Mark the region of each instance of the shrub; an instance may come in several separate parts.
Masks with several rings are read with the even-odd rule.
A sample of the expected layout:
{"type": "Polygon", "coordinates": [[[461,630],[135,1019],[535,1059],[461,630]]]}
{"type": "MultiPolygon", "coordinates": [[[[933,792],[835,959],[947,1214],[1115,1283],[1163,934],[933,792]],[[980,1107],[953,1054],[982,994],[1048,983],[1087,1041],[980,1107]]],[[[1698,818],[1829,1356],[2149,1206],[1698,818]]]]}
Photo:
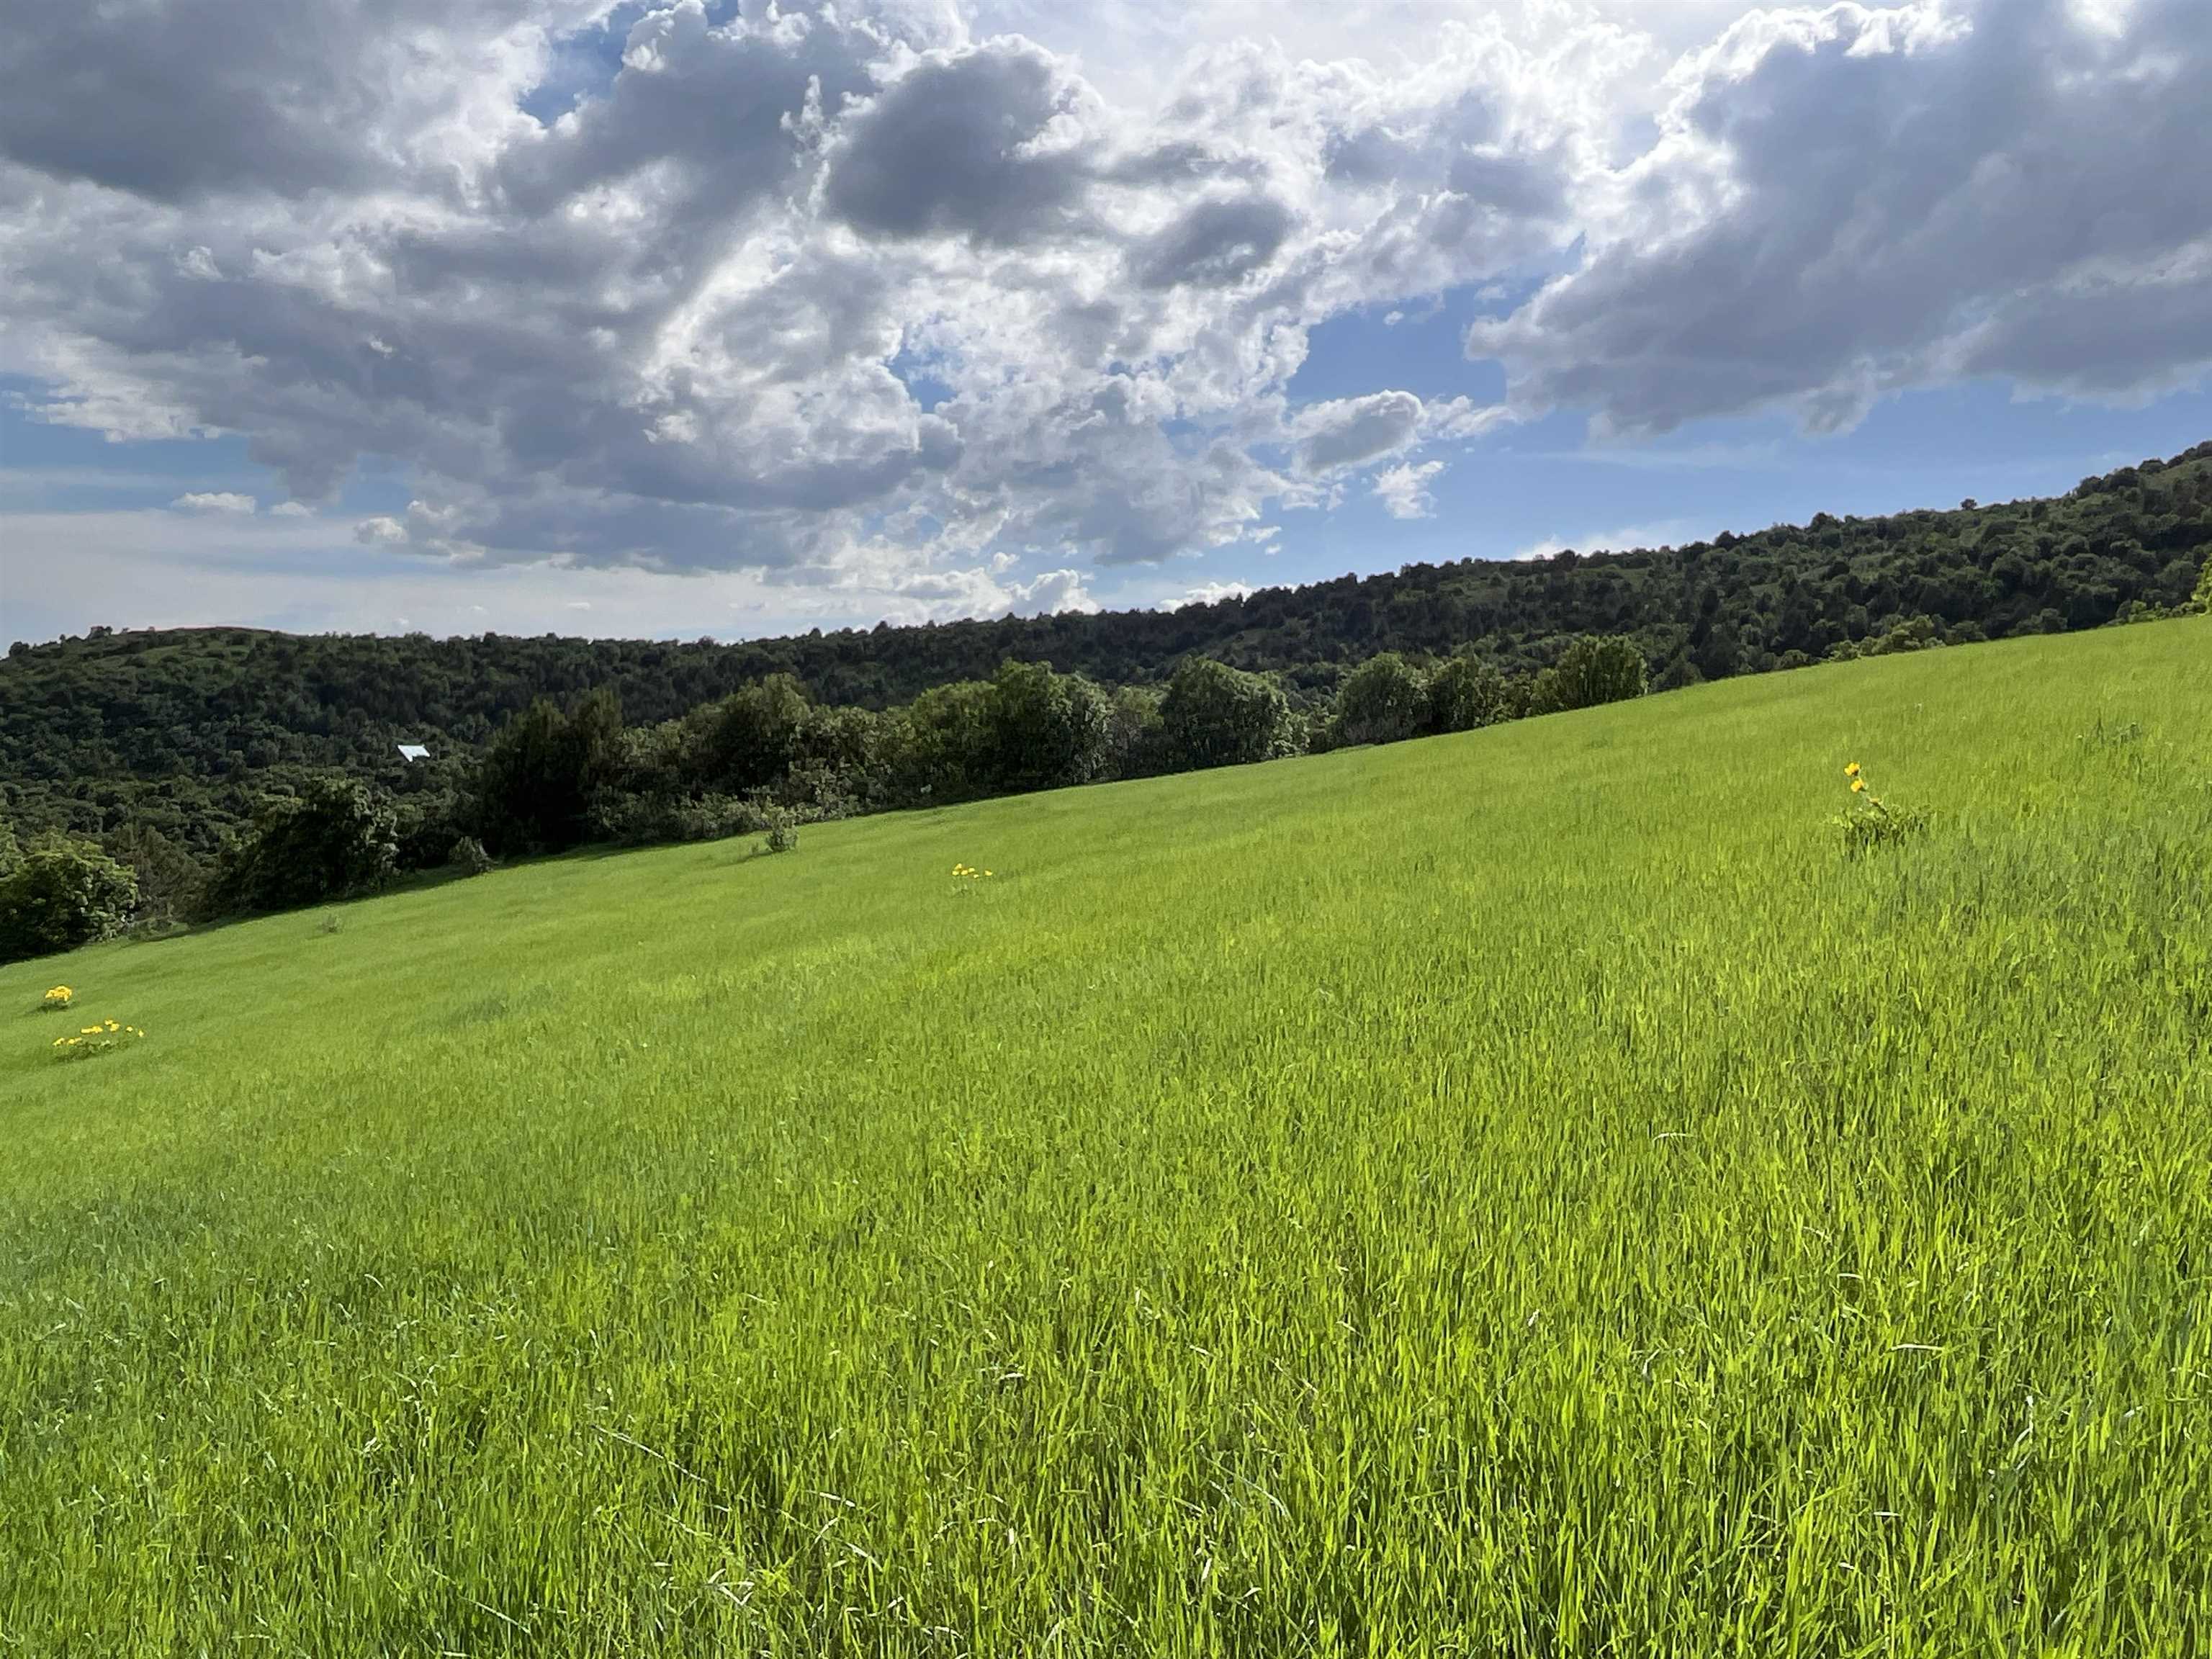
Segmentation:
{"type": "Polygon", "coordinates": [[[1079,676],[1055,674],[1049,664],[1007,661],[993,679],[986,717],[990,787],[1011,793],[1091,782],[1103,771],[1109,751],[1112,704],[1097,685],[1079,676]]]}
{"type": "Polygon", "coordinates": [[[1177,665],[1158,708],[1158,751],[1161,769],[1177,771],[1260,762],[1296,751],[1299,737],[1286,697],[1273,682],[1210,659],[1191,657],[1177,665]]]}
{"type": "Polygon", "coordinates": [[[395,810],[389,799],[358,781],[335,775],[312,779],[295,796],[265,798],[257,809],[248,834],[227,846],[220,858],[208,902],[216,915],[280,909],[320,902],[380,887],[395,872],[398,847],[395,810]]]}
{"type": "Polygon", "coordinates": [[[1834,819],[1847,855],[1857,856],[1906,841],[1928,828],[1928,814],[1918,809],[1891,806],[1874,793],[1860,764],[1855,761],[1844,768],[1851,797],[1847,809],[1834,819]]]}
{"type": "Polygon", "coordinates": [[[1328,739],[1332,747],[1394,742],[1420,734],[1430,714],[1426,682],[1422,672],[1396,653],[1384,653],[1364,660],[1346,677],[1339,690],[1328,727],[1328,739]]]}
{"type": "Polygon", "coordinates": [[[712,789],[734,793],[769,787],[779,781],[800,757],[813,709],[801,684],[788,673],[776,673],[746,686],[698,716],[699,736],[696,749],[699,782],[712,789]]]}
{"type": "Polygon", "coordinates": [[[1538,714],[1560,712],[1630,699],[1644,695],[1647,688],[1647,669],[1644,656],[1633,641],[1623,638],[1582,636],[1572,641],[1557,661],[1539,674],[1529,695],[1529,712],[1538,714]]]}
{"type": "Polygon", "coordinates": [[[493,860],[481,842],[473,836],[463,836],[453,841],[446,861],[448,866],[465,876],[474,876],[488,872],[493,866],[493,860]]]}
{"type": "Polygon", "coordinates": [[[780,815],[769,824],[765,842],[765,850],[772,855],[795,851],[798,846],[797,827],[788,816],[780,815]]]}
{"type": "Polygon", "coordinates": [[[137,883],[131,870],[106,855],[95,843],[51,834],[32,843],[0,879],[0,961],[12,961],[70,950],[120,932],[137,902],[137,883]]]}
{"type": "Polygon", "coordinates": [[[623,736],[619,704],[612,691],[603,688],[587,694],[567,714],[548,699],[538,699],[500,730],[477,767],[467,815],[472,830],[494,853],[561,850],[579,843],[587,834],[589,808],[594,792],[614,776],[622,757],[623,736]]]}
{"type": "Polygon", "coordinates": [[[142,1029],[111,1019],[80,1030],[77,1033],[56,1038],[51,1047],[56,1058],[64,1060],[81,1060],[114,1053],[143,1040],[145,1034],[142,1029]]]}
{"type": "Polygon", "coordinates": [[[1447,660],[1429,677],[1426,690],[1427,702],[1426,731],[1439,733],[1472,730],[1514,717],[1517,700],[1513,684],[1492,663],[1462,654],[1447,660]]]}

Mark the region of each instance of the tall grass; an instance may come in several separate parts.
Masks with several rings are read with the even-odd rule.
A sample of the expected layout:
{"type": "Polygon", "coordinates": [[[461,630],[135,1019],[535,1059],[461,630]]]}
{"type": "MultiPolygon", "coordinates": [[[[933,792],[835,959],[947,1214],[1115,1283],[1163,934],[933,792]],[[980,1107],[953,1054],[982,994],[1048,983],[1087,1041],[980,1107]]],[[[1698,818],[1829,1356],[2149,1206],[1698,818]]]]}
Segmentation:
{"type": "Polygon", "coordinates": [[[349,908],[335,933],[306,914],[0,973],[0,1648],[26,1654],[2185,1656],[2212,1641],[2212,624],[2194,621],[1843,665],[1407,745],[808,830],[797,856],[750,860],[733,843],[554,862],[349,908]],[[1847,858],[1832,823],[1852,759],[1933,822],[1911,842],[1847,858]],[[86,1016],[143,1025],[136,1049],[63,1066],[34,1001],[58,976],[86,1016]]]}

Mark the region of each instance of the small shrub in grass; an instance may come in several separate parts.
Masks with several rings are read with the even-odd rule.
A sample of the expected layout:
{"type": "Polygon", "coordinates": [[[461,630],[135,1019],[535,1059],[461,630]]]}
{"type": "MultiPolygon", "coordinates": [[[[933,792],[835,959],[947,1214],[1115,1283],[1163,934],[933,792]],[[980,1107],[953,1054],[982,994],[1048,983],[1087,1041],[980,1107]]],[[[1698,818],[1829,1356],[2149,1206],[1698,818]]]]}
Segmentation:
{"type": "Polygon", "coordinates": [[[798,841],[796,824],[788,815],[778,815],[769,825],[764,847],[769,854],[782,854],[796,850],[798,841]]]}
{"type": "Polygon", "coordinates": [[[1860,763],[1853,761],[1845,769],[1851,797],[1848,808],[1833,820],[1841,835],[1846,854],[1855,856],[1903,842],[1928,828],[1928,814],[1921,809],[1892,806],[1873,793],[1860,763]]]}
{"type": "Polygon", "coordinates": [[[82,1060],[101,1056],[133,1045],[145,1037],[142,1029],[111,1020],[82,1028],[78,1033],[56,1039],[52,1048],[57,1058],[64,1060],[82,1060]]]}
{"type": "Polygon", "coordinates": [[[54,987],[45,993],[40,1005],[41,1010],[46,1012],[64,1012],[70,1007],[75,994],[70,987],[62,985],[54,987]]]}
{"type": "Polygon", "coordinates": [[[474,876],[488,872],[493,866],[493,860],[479,839],[465,834],[453,842],[447,857],[448,866],[462,876],[474,876]]]}

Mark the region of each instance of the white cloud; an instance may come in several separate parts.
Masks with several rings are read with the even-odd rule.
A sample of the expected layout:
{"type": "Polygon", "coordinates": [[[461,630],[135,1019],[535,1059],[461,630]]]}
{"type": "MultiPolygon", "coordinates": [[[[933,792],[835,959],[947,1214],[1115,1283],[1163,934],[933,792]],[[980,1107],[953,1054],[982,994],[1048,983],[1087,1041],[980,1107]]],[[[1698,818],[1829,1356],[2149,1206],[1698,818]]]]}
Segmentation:
{"type": "Polygon", "coordinates": [[[1189,605],[1211,605],[1224,599],[1246,598],[1257,590],[1251,585],[1239,581],[1224,580],[1203,583],[1188,589],[1177,597],[1164,601],[1158,609],[1171,610],[1189,605]]]}
{"type": "Polygon", "coordinates": [[[38,416],[131,438],[237,434],[293,498],[262,518],[325,507],[365,457],[406,477],[409,507],[341,525],[349,545],[438,561],[739,574],[758,590],[907,618],[1095,604],[1090,572],[1255,542],[1279,509],[1332,507],[1365,470],[1388,512],[1423,513],[1438,465],[1507,420],[1580,410],[1629,434],[1774,406],[1832,428],[1896,389],[1986,376],[2086,397],[2131,398],[2200,375],[2212,357],[2212,41],[2197,0],[1933,0],[1754,9],[1742,0],[1450,0],[1326,8],[1224,0],[1193,10],[1132,0],[798,0],[711,9],[701,0],[297,0],[284,29],[210,0],[32,8],[0,35],[0,374],[30,378],[38,416]],[[1449,289],[1509,303],[1468,333],[1468,350],[1505,367],[1507,402],[1414,394],[1380,370],[1364,391],[1295,405],[1292,382],[1332,318],[1425,319],[1449,289]],[[622,63],[544,121],[525,111],[532,91],[594,59],[579,31],[613,19],[622,63]]]}
{"type": "Polygon", "coordinates": [[[289,500],[276,503],[266,510],[273,516],[295,518],[312,516],[314,509],[304,503],[289,500]]]}
{"type": "Polygon", "coordinates": [[[257,509],[257,499],[252,495],[233,492],[189,492],[177,497],[170,504],[173,509],[184,512],[252,514],[257,509]]]}
{"type": "Polygon", "coordinates": [[[1403,463],[1377,472],[1372,479],[1372,491],[1381,500],[1385,511],[1394,519],[1410,520],[1431,517],[1434,505],[1426,486],[1445,469],[1442,460],[1417,464],[1403,463]]]}
{"type": "Polygon", "coordinates": [[[1589,192],[1586,257],[1512,316],[1473,327],[1469,354],[1503,358],[1518,410],[1589,409],[1604,431],[1658,433],[1699,418],[1785,408],[1814,432],[1850,427],[1884,395],[1983,376],[2073,396],[2125,399],[2200,377],[2212,357],[2212,40],[2202,0],[2147,0],[2085,11],[2069,0],[1910,0],[1884,9],[1856,4],[1754,12],[1676,66],[1654,144],[1589,192]]]}
{"type": "Polygon", "coordinates": [[[1596,530],[1575,538],[1553,535],[1519,548],[1510,556],[1516,561],[1525,562],[1552,557],[1565,550],[1586,554],[1628,551],[1683,545],[1715,533],[1687,520],[1676,519],[1596,530]]]}

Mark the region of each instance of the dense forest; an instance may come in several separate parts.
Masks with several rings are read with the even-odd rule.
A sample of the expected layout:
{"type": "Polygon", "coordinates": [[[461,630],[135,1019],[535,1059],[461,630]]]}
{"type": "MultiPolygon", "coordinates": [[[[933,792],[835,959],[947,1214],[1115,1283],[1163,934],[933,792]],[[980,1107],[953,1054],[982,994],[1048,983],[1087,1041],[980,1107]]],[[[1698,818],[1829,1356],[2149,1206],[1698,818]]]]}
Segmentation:
{"type": "Polygon", "coordinates": [[[2087,479],[2064,497],[1869,518],[1832,518],[1686,546],[1506,563],[1472,560],[1278,589],[1179,609],[850,630],[731,644],[507,637],[296,636],[239,629],[116,631],[11,647],[0,667],[0,816],[21,837],[55,829],[118,844],[148,836],[203,862],[252,819],[264,795],[292,793],[318,774],[337,771],[396,795],[454,787],[454,767],[473,763],[498,731],[542,697],[569,708],[587,693],[604,693],[631,727],[672,723],[775,675],[790,675],[817,708],[887,711],[955,684],[987,682],[1006,663],[1045,663],[1106,688],[1165,688],[1180,664],[1202,658],[1269,677],[1294,716],[1322,731],[1346,674],[1383,653],[1427,664],[1455,655],[1525,680],[1581,637],[1632,641],[1660,689],[1876,649],[2090,628],[2189,601],[2212,540],[2212,443],[2178,456],[2087,479]],[[399,742],[427,744],[434,761],[410,767],[396,753],[399,742]]]}

